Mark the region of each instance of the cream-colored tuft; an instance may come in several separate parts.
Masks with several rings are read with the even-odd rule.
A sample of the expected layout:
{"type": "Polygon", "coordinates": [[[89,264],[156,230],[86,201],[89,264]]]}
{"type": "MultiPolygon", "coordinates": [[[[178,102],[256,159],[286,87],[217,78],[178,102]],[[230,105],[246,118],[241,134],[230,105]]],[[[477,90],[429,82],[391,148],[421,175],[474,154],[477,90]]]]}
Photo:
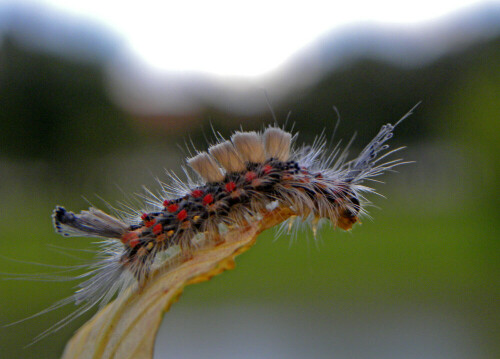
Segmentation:
{"type": "Polygon", "coordinates": [[[263,163],[266,159],[264,147],[262,141],[261,136],[255,132],[236,132],[231,138],[232,142],[242,158],[246,161],[254,163],[263,163]]]}
{"type": "Polygon", "coordinates": [[[197,155],[187,160],[188,165],[192,168],[199,174],[208,182],[220,182],[224,180],[224,176],[220,168],[215,161],[207,152],[202,152],[197,155]]]}
{"type": "Polygon", "coordinates": [[[290,133],[284,131],[278,128],[270,127],[265,130],[263,137],[266,152],[268,158],[273,158],[277,159],[281,161],[288,161],[290,153],[291,141],[292,137],[290,133]]]}
{"type": "Polygon", "coordinates": [[[210,154],[219,162],[221,166],[225,168],[227,172],[240,172],[244,171],[246,167],[244,161],[241,159],[233,145],[230,141],[226,141],[210,147],[209,150],[210,154]]]}

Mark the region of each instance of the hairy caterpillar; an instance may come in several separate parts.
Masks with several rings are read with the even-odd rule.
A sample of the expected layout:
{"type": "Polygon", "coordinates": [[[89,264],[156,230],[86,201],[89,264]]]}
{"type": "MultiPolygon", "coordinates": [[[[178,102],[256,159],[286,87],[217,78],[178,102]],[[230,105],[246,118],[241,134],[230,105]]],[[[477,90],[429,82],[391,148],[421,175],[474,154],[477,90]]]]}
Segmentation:
{"type": "Polygon", "coordinates": [[[310,146],[295,147],[296,136],[276,126],[271,126],[260,132],[235,132],[228,141],[220,137],[218,143],[188,159],[187,163],[200,177],[195,181],[189,178],[187,185],[172,173],[170,184],[163,184],[159,195],[151,195],[147,202],[148,209],[118,213],[114,217],[93,207],[76,214],[58,205],[53,214],[53,221],[57,232],[65,236],[86,236],[100,238],[97,260],[88,266],[88,272],[78,277],[83,280],[76,292],[35,316],[73,302],[81,306],[74,312],[39,335],[36,341],[58,329],[97,305],[102,306],[131,285],[140,287],[146,283],[152,270],[160,266],[167,269],[191,258],[199,247],[216,245],[224,240],[223,230],[243,226],[247,223],[260,220],[266,213],[277,207],[288,208],[295,214],[282,225],[289,227],[296,218],[310,222],[315,236],[318,220],[325,219],[345,230],[350,229],[366,211],[369,202],[363,195],[375,191],[362,183],[406,162],[399,159],[379,162],[401,148],[389,151],[388,141],[393,135],[394,128],[411,113],[411,111],[394,125],[384,125],[375,137],[354,160],[347,161],[347,149],[341,151],[339,147],[328,153],[326,140],[321,136],[310,146]]]}

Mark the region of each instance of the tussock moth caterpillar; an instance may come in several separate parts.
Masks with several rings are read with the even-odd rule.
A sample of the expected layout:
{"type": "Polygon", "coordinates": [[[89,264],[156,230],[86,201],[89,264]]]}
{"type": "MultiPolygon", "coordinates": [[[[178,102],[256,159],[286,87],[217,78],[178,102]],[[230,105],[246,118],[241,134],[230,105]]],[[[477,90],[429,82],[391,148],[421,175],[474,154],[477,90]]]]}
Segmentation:
{"type": "Polygon", "coordinates": [[[36,341],[57,330],[95,306],[102,306],[131,286],[143,287],[152,270],[161,266],[167,270],[195,256],[197,248],[216,245],[225,239],[222,231],[257,221],[274,208],[280,207],[290,209],[294,215],[281,225],[288,229],[296,218],[310,222],[315,236],[319,219],[327,219],[335,226],[348,231],[366,212],[366,206],[370,203],[364,195],[375,191],[365,183],[406,162],[400,159],[382,161],[401,148],[390,150],[388,143],[396,126],[413,112],[411,111],[393,125],[386,123],[355,159],[347,161],[347,149],[341,150],[338,146],[329,152],[323,135],[318,137],[311,146],[296,147],[296,136],[276,126],[270,126],[259,132],[235,132],[227,141],[219,135],[218,143],[188,159],[187,164],[197,174],[198,180],[188,179],[187,183],[171,173],[169,183],[161,185],[160,193],[156,196],[150,192],[146,202],[148,210],[117,211],[115,217],[93,207],[76,214],[58,205],[53,214],[53,221],[57,232],[65,236],[84,236],[100,238],[98,256],[94,263],[88,265],[88,272],[78,277],[82,280],[75,294],[34,315],[39,315],[73,302],[81,306],[77,310],[36,337],[36,341]]]}

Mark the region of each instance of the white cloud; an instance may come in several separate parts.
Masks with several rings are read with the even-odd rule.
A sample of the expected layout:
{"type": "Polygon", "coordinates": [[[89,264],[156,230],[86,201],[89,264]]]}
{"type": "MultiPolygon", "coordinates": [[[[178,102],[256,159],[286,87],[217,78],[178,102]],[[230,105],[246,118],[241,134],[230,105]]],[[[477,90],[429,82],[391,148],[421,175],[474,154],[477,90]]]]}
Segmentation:
{"type": "Polygon", "coordinates": [[[287,60],[290,56],[325,32],[345,24],[364,21],[373,21],[391,23],[412,23],[431,19],[476,2],[471,0],[459,0],[406,2],[393,0],[337,2],[329,1],[312,1],[291,3],[286,1],[196,1],[159,1],[155,0],[129,1],[84,0],[44,0],[43,2],[65,11],[102,22],[122,35],[132,53],[157,70],[199,72],[225,76],[243,76],[250,77],[268,73],[287,60]]]}

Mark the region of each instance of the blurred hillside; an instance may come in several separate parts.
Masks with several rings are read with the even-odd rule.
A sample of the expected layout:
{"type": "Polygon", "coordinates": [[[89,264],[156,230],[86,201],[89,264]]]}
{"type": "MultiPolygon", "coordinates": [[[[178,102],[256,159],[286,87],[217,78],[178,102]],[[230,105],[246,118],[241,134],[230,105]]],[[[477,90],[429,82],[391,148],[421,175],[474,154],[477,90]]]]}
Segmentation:
{"type": "MultiPolygon", "coordinates": [[[[127,113],[110,100],[106,74],[101,61],[77,61],[49,53],[26,49],[13,37],[4,37],[0,51],[0,104],[3,110],[0,114],[0,156],[9,161],[37,161],[37,167],[48,175],[49,182],[56,183],[68,176],[85,177],[96,169],[96,161],[123,151],[129,156],[140,156],[140,151],[151,151],[143,148],[157,148],[148,157],[157,157],[161,151],[178,151],[174,145],[184,145],[188,138],[201,149],[211,135],[211,125],[225,136],[241,124],[247,129],[260,129],[264,123],[270,123],[274,120],[270,108],[257,115],[236,115],[231,111],[208,103],[185,115],[127,113]]],[[[329,71],[313,85],[293,91],[276,105],[270,97],[271,105],[279,122],[284,123],[286,118],[300,132],[302,141],[311,141],[321,128],[332,134],[337,120],[334,105],[341,115],[339,133],[344,137],[357,133],[355,148],[368,141],[383,123],[394,122],[421,100],[421,107],[399,132],[397,141],[407,144],[429,142],[458,142],[468,146],[469,156],[477,157],[476,162],[494,162],[499,151],[498,130],[500,72],[498,66],[500,55],[500,36],[491,40],[479,42],[448,54],[422,67],[404,67],[374,59],[365,55],[342,64],[329,71]]],[[[130,164],[145,164],[143,160],[131,158],[130,164]]],[[[490,184],[495,183],[498,170],[495,176],[488,175],[490,184]]],[[[262,90],[261,101],[266,102],[265,94],[262,90]]]]}
{"type": "MultiPolygon", "coordinates": [[[[138,114],[128,114],[111,102],[107,91],[106,76],[99,62],[88,63],[27,49],[12,37],[4,37],[0,51],[0,91],[2,111],[0,128],[1,154],[14,158],[41,159],[51,162],[86,162],[118,148],[134,146],[139,141],[160,141],[164,138],[180,138],[189,126],[189,136],[201,140],[210,130],[208,119],[220,132],[227,133],[241,123],[247,128],[260,128],[262,123],[271,123],[273,119],[269,109],[257,116],[234,115],[223,108],[207,105],[196,110],[196,115],[181,116],[164,114],[151,117],[138,114]]],[[[350,60],[327,73],[313,86],[294,91],[277,105],[271,104],[278,120],[282,123],[288,116],[307,141],[316,135],[319,127],[332,132],[337,119],[332,107],[336,107],[340,112],[342,133],[353,133],[358,130],[359,142],[366,142],[382,123],[399,118],[420,100],[423,104],[401,136],[418,141],[427,138],[443,138],[467,135],[469,141],[485,145],[482,136],[489,136],[493,145],[497,143],[491,136],[496,133],[498,122],[494,112],[498,109],[498,87],[500,73],[497,65],[500,55],[500,36],[491,40],[472,44],[464,49],[446,55],[423,67],[402,67],[365,56],[350,60]],[[444,114],[455,109],[457,103],[462,103],[462,111],[468,107],[471,114],[481,110],[483,114],[481,124],[472,116],[449,117],[444,114]],[[475,99],[460,99],[465,92],[472,97],[477,94],[484,94],[480,108],[474,104],[475,99]],[[436,115],[442,116],[445,121],[437,120],[436,115]],[[471,101],[469,106],[463,100],[471,101]]],[[[266,101],[264,91],[261,100],[266,101]]]]}
{"type": "Polygon", "coordinates": [[[102,70],[98,64],[79,63],[44,53],[29,51],[22,48],[12,39],[8,38],[3,41],[0,53],[0,105],[2,109],[0,113],[0,140],[2,144],[1,154],[18,159],[41,159],[51,162],[61,162],[65,165],[97,157],[103,153],[131,143],[135,137],[125,114],[112,104],[106,94],[102,70]]]}

